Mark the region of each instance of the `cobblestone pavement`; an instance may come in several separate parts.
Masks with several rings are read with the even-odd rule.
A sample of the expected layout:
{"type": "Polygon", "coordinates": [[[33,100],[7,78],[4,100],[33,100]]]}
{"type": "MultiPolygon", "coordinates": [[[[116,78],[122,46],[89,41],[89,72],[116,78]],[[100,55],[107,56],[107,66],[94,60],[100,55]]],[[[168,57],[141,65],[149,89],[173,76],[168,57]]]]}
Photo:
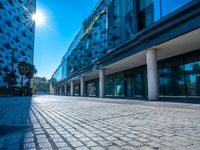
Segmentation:
{"type": "Polygon", "coordinates": [[[92,98],[63,97],[53,96],[35,96],[31,98],[0,98],[0,149],[9,149],[13,150],[18,149],[50,149],[69,150],[73,149],[82,150],[116,150],[120,149],[125,150],[135,150],[133,149],[146,150],[157,149],[164,150],[173,149],[178,150],[182,150],[186,149],[191,150],[200,150],[200,105],[157,102],[117,100],[92,98]]]}

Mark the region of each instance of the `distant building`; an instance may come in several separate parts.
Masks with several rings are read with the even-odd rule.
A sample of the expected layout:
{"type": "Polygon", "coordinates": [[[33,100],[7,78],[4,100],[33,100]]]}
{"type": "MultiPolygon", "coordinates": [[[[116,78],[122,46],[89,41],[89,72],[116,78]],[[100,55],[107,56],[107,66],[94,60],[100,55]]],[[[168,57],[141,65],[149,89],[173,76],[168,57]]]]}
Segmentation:
{"type": "Polygon", "coordinates": [[[90,16],[84,21],[80,31],[75,38],[62,60],[60,65],[52,76],[52,93],[59,95],[84,96],[136,98],[135,97],[147,98],[152,101],[163,97],[200,98],[200,40],[200,0],[106,0],[100,0],[90,16]]]}
{"type": "Polygon", "coordinates": [[[32,20],[32,16],[35,12],[36,3],[35,0],[0,0],[0,87],[4,87],[7,86],[3,79],[6,74],[7,73],[14,72],[16,73],[18,77],[17,81],[14,86],[19,86],[20,84],[21,77],[19,76],[17,67],[18,63],[24,61],[28,63],[33,64],[34,48],[34,36],[35,26],[33,21],[32,20]]]}

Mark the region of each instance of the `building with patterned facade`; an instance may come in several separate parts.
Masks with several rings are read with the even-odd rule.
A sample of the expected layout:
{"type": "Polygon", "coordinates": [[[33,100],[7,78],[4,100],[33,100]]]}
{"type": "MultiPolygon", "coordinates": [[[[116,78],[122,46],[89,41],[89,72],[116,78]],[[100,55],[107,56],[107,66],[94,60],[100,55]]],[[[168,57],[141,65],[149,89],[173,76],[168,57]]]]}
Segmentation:
{"type": "Polygon", "coordinates": [[[173,0],[173,2],[169,0],[100,0],[88,18],[84,21],[80,31],[74,39],[62,60],[60,65],[52,76],[51,93],[57,95],[80,96],[112,97],[133,98],[147,98],[150,100],[156,100],[160,98],[167,97],[196,98],[200,97],[200,5],[200,1],[196,0],[173,0]]]}
{"type": "MultiPolygon", "coordinates": [[[[6,82],[5,84],[4,77],[5,77],[7,73],[14,72],[17,74],[17,79],[16,83],[12,83],[15,84],[12,86],[20,86],[21,77],[20,76],[17,67],[18,63],[24,61],[30,64],[33,64],[34,50],[34,37],[35,27],[34,23],[32,19],[32,16],[35,12],[36,3],[35,0],[0,0],[0,87],[4,87],[8,86],[6,82]]],[[[25,76],[23,80],[26,80],[25,76]]]]}

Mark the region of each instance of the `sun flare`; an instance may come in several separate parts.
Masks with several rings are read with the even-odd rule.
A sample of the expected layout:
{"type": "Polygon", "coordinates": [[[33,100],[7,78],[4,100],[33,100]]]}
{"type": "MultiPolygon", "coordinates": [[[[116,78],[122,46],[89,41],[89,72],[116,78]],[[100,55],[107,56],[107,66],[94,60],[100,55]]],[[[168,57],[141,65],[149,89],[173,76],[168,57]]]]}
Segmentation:
{"type": "Polygon", "coordinates": [[[44,26],[46,21],[46,17],[44,12],[40,10],[37,10],[35,14],[32,15],[32,20],[35,21],[36,25],[39,26],[44,26]]]}

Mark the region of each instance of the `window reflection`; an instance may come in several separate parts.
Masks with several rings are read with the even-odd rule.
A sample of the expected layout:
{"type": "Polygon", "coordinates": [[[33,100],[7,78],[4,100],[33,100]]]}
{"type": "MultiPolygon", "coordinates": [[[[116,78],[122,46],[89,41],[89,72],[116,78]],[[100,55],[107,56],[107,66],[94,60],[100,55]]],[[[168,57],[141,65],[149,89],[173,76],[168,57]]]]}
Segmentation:
{"type": "Polygon", "coordinates": [[[189,63],[185,65],[186,75],[187,93],[187,95],[190,96],[196,96],[200,95],[200,61],[197,62],[189,63]]]}
{"type": "Polygon", "coordinates": [[[124,74],[122,73],[120,73],[116,75],[116,96],[124,96],[124,74]]]}
{"type": "Polygon", "coordinates": [[[177,57],[162,61],[159,65],[159,77],[160,91],[160,95],[165,96],[200,96],[200,55],[199,51],[195,51],[197,52],[193,52],[186,55],[178,56],[177,57]]]}
{"type": "Polygon", "coordinates": [[[87,86],[87,96],[97,96],[97,90],[96,83],[94,82],[90,83],[88,83],[87,86]]]}
{"type": "Polygon", "coordinates": [[[172,12],[181,7],[187,3],[191,1],[192,0],[172,0],[174,1],[170,0],[161,0],[162,16],[165,16],[172,12]]]}
{"type": "Polygon", "coordinates": [[[154,5],[153,0],[141,0],[137,1],[138,3],[138,29],[140,30],[144,28],[153,23],[154,17],[154,5]]]}
{"type": "Polygon", "coordinates": [[[178,66],[174,66],[166,68],[163,69],[163,82],[165,86],[165,93],[166,95],[175,96],[180,96],[185,95],[185,91],[184,76],[184,66],[182,65],[178,66]]]}

